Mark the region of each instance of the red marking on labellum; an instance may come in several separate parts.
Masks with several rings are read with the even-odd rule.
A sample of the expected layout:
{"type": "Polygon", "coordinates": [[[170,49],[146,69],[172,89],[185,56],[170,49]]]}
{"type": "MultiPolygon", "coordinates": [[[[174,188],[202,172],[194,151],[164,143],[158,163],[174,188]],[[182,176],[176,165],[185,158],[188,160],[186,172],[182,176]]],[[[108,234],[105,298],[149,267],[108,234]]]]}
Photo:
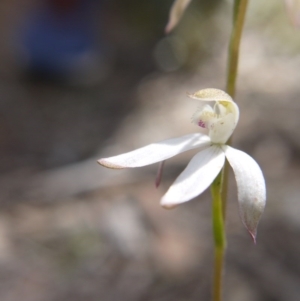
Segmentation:
{"type": "Polygon", "coordinates": [[[163,161],[159,163],[159,165],[155,181],[155,185],[157,189],[158,188],[160,184],[162,179],[162,175],[165,161],[163,161]]]}
{"type": "Polygon", "coordinates": [[[199,126],[203,128],[206,128],[205,124],[201,119],[198,123],[199,126]]]}

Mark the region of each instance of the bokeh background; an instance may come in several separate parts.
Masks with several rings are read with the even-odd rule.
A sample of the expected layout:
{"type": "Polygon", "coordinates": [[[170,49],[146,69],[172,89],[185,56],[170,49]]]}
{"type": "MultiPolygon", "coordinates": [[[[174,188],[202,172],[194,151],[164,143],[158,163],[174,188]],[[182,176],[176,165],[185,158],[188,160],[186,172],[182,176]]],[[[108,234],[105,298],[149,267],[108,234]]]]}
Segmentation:
{"type": "MultiPolygon", "coordinates": [[[[212,279],[213,247],[211,224],[211,200],[208,192],[173,210],[163,210],[159,204],[160,198],[193,155],[193,150],[167,161],[161,188],[155,189],[154,182],[157,165],[132,170],[110,171],[97,165],[96,159],[131,150],[149,143],[198,131],[190,120],[198,104],[187,97],[186,93],[209,87],[225,89],[227,45],[231,27],[232,0],[194,0],[174,32],[166,37],[164,31],[172,1],[106,0],[81,1],[77,0],[2,0],[0,4],[0,267],[0,301],[100,301],[179,301],[210,300],[212,279]]],[[[224,290],[226,301],[267,301],[300,300],[300,206],[299,202],[300,96],[300,31],[292,26],[282,0],[251,0],[242,42],[236,100],[240,106],[241,118],[234,135],[234,146],[247,152],[259,162],[265,174],[268,193],[268,203],[259,228],[257,245],[253,245],[238,216],[235,182],[231,180],[227,214],[227,248],[224,290]]]]}

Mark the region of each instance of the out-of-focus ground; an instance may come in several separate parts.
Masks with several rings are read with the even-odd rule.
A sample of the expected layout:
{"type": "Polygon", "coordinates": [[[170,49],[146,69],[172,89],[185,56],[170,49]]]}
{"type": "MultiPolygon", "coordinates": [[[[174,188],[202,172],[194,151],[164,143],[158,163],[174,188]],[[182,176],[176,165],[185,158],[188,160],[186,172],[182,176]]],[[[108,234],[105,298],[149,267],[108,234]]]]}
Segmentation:
{"type": "MultiPolygon", "coordinates": [[[[159,19],[151,27],[148,23],[155,14],[155,5],[137,6],[136,10],[148,16],[144,22],[138,19],[137,12],[113,0],[102,15],[110,67],[101,82],[85,85],[28,79],[23,75],[15,61],[13,51],[15,29],[30,5],[34,5],[34,1],[2,1],[1,7],[0,88],[0,288],[0,301],[68,301],[98,300],[109,301],[177,301],[209,300],[211,295],[212,263],[211,203],[208,191],[196,199],[171,211],[163,210],[159,205],[160,198],[191,157],[192,151],[167,161],[162,186],[156,190],[154,181],[157,165],[133,170],[111,171],[97,165],[95,159],[128,151],[152,142],[197,131],[190,119],[198,104],[186,97],[186,93],[209,87],[224,88],[227,44],[230,27],[230,2],[215,3],[215,8],[198,5],[206,11],[195,14],[191,8],[170,41],[164,38],[163,29],[169,4],[159,12],[159,19]]],[[[300,31],[292,28],[284,11],[284,5],[270,0],[261,4],[259,0],[251,2],[242,44],[240,69],[236,99],[240,107],[241,118],[234,135],[234,146],[247,152],[259,162],[265,174],[268,193],[268,203],[259,228],[257,245],[253,245],[238,216],[235,183],[231,181],[227,212],[228,245],[224,288],[226,300],[237,301],[268,301],[299,300],[300,286],[300,206],[299,202],[300,96],[300,31]]]]}

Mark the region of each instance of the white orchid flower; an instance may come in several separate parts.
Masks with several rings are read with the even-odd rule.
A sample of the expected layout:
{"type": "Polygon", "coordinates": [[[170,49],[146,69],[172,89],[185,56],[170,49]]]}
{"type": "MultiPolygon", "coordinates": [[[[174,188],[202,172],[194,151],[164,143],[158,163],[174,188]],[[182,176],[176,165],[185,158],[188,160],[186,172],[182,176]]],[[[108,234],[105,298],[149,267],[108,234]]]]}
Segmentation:
{"type": "Polygon", "coordinates": [[[226,157],[233,170],[237,184],[239,208],[241,218],[244,224],[255,241],[257,226],[264,209],[266,200],[266,193],[264,177],[260,168],[253,158],[241,151],[233,148],[225,144],[233,132],[237,124],[239,117],[239,111],[238,107],[229,95],[222,91],[217,89],[205,89],[188,96],[194,99],[200,100],[203,104],[192,117],[192,121],[205,130],[208,134],[196,133],[151,144],[133,151],[113,157],[101,159],[97,162],[106,167],[115,169],[139,167],[163,161],[185,151],[197,148],[201,149],[191,160],[185,169],[179,176],[161,199],[161,205],[166,208],[171,208],[181,203],[189,201],[199,195],[208,188],[224,166],[226,157]],[[213,107],[204,103],[214,103],[213,107]]]}

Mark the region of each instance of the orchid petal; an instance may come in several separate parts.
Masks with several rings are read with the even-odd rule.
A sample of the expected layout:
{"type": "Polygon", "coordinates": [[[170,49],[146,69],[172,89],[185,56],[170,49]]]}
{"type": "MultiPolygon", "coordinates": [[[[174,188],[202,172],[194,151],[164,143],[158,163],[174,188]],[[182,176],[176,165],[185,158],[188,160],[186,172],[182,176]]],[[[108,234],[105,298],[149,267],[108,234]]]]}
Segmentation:
{"type": "Polygon", "coordinates": [[[248,230],[255,243],[258,223],[264,209],[266,201],[266,190],[264,177],[260,168],[254,159],[247,154],[241,151],[228,146],[223,146],[226,156],[234,172],[237,184],[239,208],[242,221],[248,230]]]}
{"type": "Polygon", "coordinates": [[[122,154],[117,156],[101,159],[97,162],[100,164],[108,168],[117,169],[139,167],[152,164],[158,162],[165,160],[185,151],[200,147],[204,147],[209,146],[211,142],[209,137],[200,133],[195,133],[176,138],[170,139],[148,145],[130,152],[122,154]]]}
{"type": "Polygon", "coordinates": [[[194,156],[185,169],[179,176],[174,183],[163,197],[161,201],[161,205],[166,208],[171,208],[178,204],[188,201],[202,193],[205,189],[206,190],[216,177],[222,168],[224,164],[225,160],[225,155],[222,149],[218,146],[213,146],[201,151],[194,156]]]}
{"type": "Polygon", "coordinates": [[[180,20],[184,12],[191,1],[192,0],[175,0],[171,8],[169,16],[169,20],[167,25],[165,29],[165,32],[168,33],[174,29],[180,20]]]}

